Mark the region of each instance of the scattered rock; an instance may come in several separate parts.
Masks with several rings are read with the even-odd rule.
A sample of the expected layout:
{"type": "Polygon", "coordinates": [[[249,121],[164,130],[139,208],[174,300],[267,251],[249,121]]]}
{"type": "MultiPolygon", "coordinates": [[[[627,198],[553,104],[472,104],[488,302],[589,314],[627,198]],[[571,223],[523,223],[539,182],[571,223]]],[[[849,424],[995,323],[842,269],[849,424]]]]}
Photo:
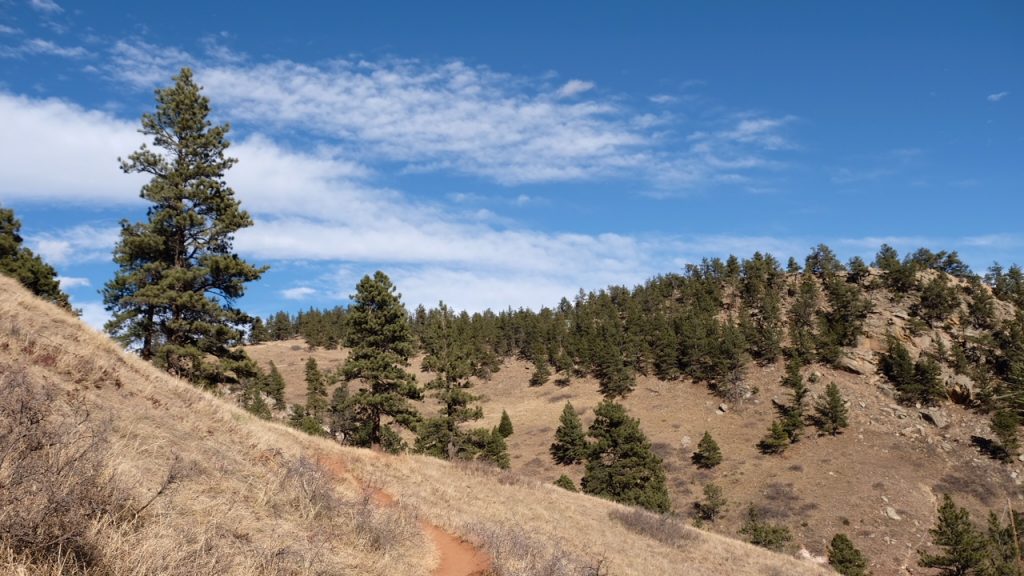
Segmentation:
{"type": "Polygon", "coordinates": [[[805,548],[801,547],[798,553],[798,558],[812,562],[817,564],[824,565],[828,563],[828,558],[824,556],[818,556],[813,554],[805,548]]]}
{"type": "Polygon", "coordinates": [[[920,410],[921,417],[927,422],[938,428],[944,428],[949,424],[948,420],[942,412],[937,409],[920,410]]]}
{"type": "Polygon", "coordinates": [[[683,436],[681,440],[681,445],[683,449],[689,448],[692,444],[692,438],[689,436],[683,436]]]}
{"type": "Polygon", "coordinates": [[[865,408],[866,408],[866,403],[862,401],[860,403],[859,401],[859,405],[862,409],[865,408]]]}
{"type": "Polygon", "coordinates": [[[855,374],[862,375],[871,374],[875,372],[875,367],[870,354],[855,350],[843,355],[837,362],[837,367],[844,370],[855,374]]]}
{"type": "Polygon", "coordinates": [[[781,409],[786,407],[785,403],[780,400],[777,398],[773,397],[771,400],[773,405],[774,406],[781,409]]]}
{"type": "Polygon", "coordinates": [[[898,521],[902,520],[902,518],[896,511],[893,507],[887,506],[884,511],[885,515],[889,518],[893,520],[898,521]]]}
{"type": "Polygon", "coordinates": [[[809,381],[812,383],[816,383],[820,381],[823,377],[822,373],[818,371],[814,371],[810,374],[809,381]]]}
{"type": "Polygon", "coordinates": [[[719,404],[718,409],[719,412],[724,414],[724,413],[728,412],[728,405],[724,403],[720,403],[722,404],[719,404]]]}

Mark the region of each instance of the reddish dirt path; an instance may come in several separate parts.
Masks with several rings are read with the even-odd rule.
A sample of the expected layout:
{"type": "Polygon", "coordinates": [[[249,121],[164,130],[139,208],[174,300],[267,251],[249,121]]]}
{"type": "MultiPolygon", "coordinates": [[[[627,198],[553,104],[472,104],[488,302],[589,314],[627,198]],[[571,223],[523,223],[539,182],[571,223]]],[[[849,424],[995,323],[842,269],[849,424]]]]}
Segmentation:
{"type": "MultiPolygon", "coordinates": [[[[438,551],[439,562],[432,572],[432,576],[484,576],[490,573],[491,561],[488,555],[471,544],[435,525],[422,519],[418,522],[423,532],[430,540],[438,551]]],[[[360,480],[350,473],[339,457],[319,459],[326,469],[332,473],[339,480],[348,477],[361,486],[365,486],[360,480]]],[[[396,505],[396,499],[388,492],[378,489],[371,492],[371,498],[377,506],[388,507],[396,505]]]]}

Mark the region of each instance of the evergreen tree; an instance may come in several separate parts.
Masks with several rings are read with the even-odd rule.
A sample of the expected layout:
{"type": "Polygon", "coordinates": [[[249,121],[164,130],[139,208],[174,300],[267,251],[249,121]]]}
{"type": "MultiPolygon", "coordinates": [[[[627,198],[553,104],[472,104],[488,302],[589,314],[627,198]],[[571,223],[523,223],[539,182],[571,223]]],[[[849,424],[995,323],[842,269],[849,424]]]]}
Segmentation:
{"type": "Polygon", "coordinates": [[[469,391],[474,386],[469,378],[473,369],[470,357],[470,345],[464,326],[451,309],[442,302],[436,310],[417,312],[421,341],[426,354],[422,368],[435,372],[436,377],[426,385],[426,389],[434,394],[441,404],[439,419],[430,419],[420,427],[416,443],[417,451],[448,459],[471,457],[473,451],[468,436],[458,426],[463,423],[480,419],[483,415],[482,408],[472,405],[480,399],[469,391]]]}
{"type": "Polygon", "coordinates": [[[351,398],[356,419],[366,426],[365,445],[397,447],[397,442],[385,442],[386,437],[397,438],[397,434],[382,419],[389,416],[396,424],[412,429],[418,423],[419,415],[408,400],[421,398],[413,375],[406,371],[409,359],[413,352],[412,335],[406,312],[389,278],[380,270],[372,277],[366,276],[358,283],[349,312],[349,327],[345,344],[352,349],[341,371],[346,381],[359,380],[360,387],[351,398]]]}
{"type": "Polygon", "coordinates": [[[941,368],[933,359],[923,354],[916,362],[912,361],[909,353],[905,346],[894,337],[890,335],[888,339],[888,347],[879,364],[880,369],[887,377],[897,390],[899,402],[910,404],[917,402],[928,405],[933,404],[943,393],[943,388],[940,380],[941,368]]]}
{"type": "Polygon", "coordinates": [[[510,436],[514,433],[513,425],[509,416],[505,410],[503,410],[497,430],[504,439],[510,436]]]}
{"type": "Polygon", "coordinates": [[[816,419],[819,428],[823,433],[834,436],[840,434],[842,429],[848,426],[848,410],[837,385],[833,381],[827,385],[824,397],[815,405],[816,419]]]}
{"type": "Polygon", "coordinates": [[[348,384],[343,382],[336,387],[332,394],[328,417],[328,426],[332,436],[348,444],[364,444],[367,442],[359,440],[360,424],[356,418],[354,409],[349,391],[348,384]]]}
{"type": "Polygon", "coordinates": [[[931,326],[943,321],[953,314],[960,306],[959,297],[955,287],[950,286],[946,274],[938,273],[933,279],[926,283],[922,289],[919,303],[914,308],[916,315],[927,322],[931,326]]]}
{"type": "Polygon", "coordinates": [[[789,310],[790,322],[789,328],[790,336],[790,357],[795,359],[802,364],[813,362],[816,342],[814,331],[815,319],[819,304],[820,293],[814,278],[811,274],[806,273],[801,276],[797,294],[789,310]]]}
{"type": "Polygon", "coordinates": [[[259,279],[266,268],[253,267],[231,251],[234,233],[253,224],[224,181],[224,173],[237,161],[226,156],[228,125],[211,126],[209,103],[193,80],[191,70],[185,67],[175,78],[173,87],[156,90],[157,111],[142,116],[142,133],[151,137],[158,151],[144,146],[120,163],[124,172],[150,174],[152,178],[141,190],[141,197],[151,203],[145,223],[121,222],[121,237],[114,251],[114,262],[120,267],[103,289],[105,308],[113,314],[105,329],[123,343],[137,346],[140,356],[191,382],[212,385],[225,380],[231,372],[237,378],[244,378],[245,353],[237,348],[253,319],[232,305],[244,294],[245,283],[259,279]]]}
{"type": "Polygon", "coordinates": [[[862,296],[859,286],[842,281],[837,276],[828,278],[824,283],[825,291],[829,305],[827,309],[819,312],[819,330],[817,346],[820,358],[823,362],[834,365],[840,358],[843,347],[855,346],[864,322],[872,308],[870,302],[862,296]]]}
{"type": "Polygon", "coordinates": [[[564,474],[563,474],[553,483],[557,486],[571,492],[577,492],[579,491],[571,478],[564,474]]]}
{"type": "Polygon", "coordinates": [[[534,387],[541,386],[547,382],[550,377],[550,370],[546,361],[541,361],[535,364],[535,369],[529,381],[529,385],[534,387]]]}
{"type": "Polygon", "coordinates": [[[1018,428],[1020,424],[1020,420],[1016,411],[1007,409],[1000,409],[994,413],[991,419],[991,427],[997,438],[1002,452],[1004,460],[1009,461],[1015,456],[1019,447],[1018,428]]]}
{"type": "Polygon", "coordinates": [[[283,377],[276,366],[273,361],[270,361],[270,370],[265,388],[267,393],[275,400],[274,408],[278,410],[282,410],[286,407],[284,398],[285,384],[283,377]]]}
{"type": "Polygon", "coordinates": [[[982,564],[981,574],[985,576],[1024,576],[1024,568],[1018,558],[1020,551],[1020,538],[1015,527],[1023,519],[1020,513],[1012,512],[1013,517],[1007,526],[1003,526],[995,512],[990,512],[987,530],[985,559],[982,564]]]}
{"type": "Polygon", "coordinates": [[[328,402],[325,378],[321,372],[314,357],[308,357],[305,367],[305,380],[307,384],[306,409],[306,414],[322,422],[328,407],[328,402]]]}
{"type": "Polygon", "coordinates": [[[827,554],[829,565],[843,576],[868,576],[867,561],[861,552],[854,546],[852,542],[845,534],[839,533],[834,536],[828,547],[827,554]]]}
{"type": "Polygon", "coordinates": [[[555,462],[559,464],[566,465],[581,463],[585,459],[587,448],[585,436],[582,424],[571,403],[566,402],[560,417],[560,423],[555,433],[555,441],[550,448],[550,452],[555,462]]]}
{"type": "Polygon", "coordinates": [[[847,276],[847,281],[856,284],[860,284],[870,275],[870,270],[862,258],[858,256],[853,256],[848,262],[847,267],[849,272],[847,276]]]}
{"type": "Polygon", "coordinates": [[[941,576],[966,576],[977,574],[986,556],[986,541],[971,521],[969,513],[966,509],[957,507],[949,495],[945,494],[938,512],[938,517],[935,527],[930,530],[934,545],[943,551],[939,554],[920,553],[919,566],[927,568],[939,568],[941,576]]]}
{"type": "Polygon", "coordinates": [[[777,419],[772,421],[768,434],[758,443],[758,447],[761,452],[765,454],[782,454],[790,444],[790,438],[781,422],[777,419]]]}
{"type": "Polygon", "coordinates": [[[497,428],[493,428],[487,437],[486,443],[481,456],[485,460],[491,462],[502,469],[508,469],[510,466],[510,459],[507,450],[507,446],[505,438],[497,428]]]}
{"type": "Polygon", "coordinates": [[[697,450],[691,457],[692,461],[700,468],[709,469],[713,468],[720,464],[722,460],[722,452],[718,445],[707,430],[706,430],[697,446],[697,450]]]}
{"type": "Polygon", "coordinates": [[[582,480],[582,489],[586,493],[610,499],[624,504],[640,506],[656,512],[667,512],[670,506],[661,459],[654,453],[637,420],[628,416],[622,406],[606,399],[595,410],[596,419],[589,429],[588,434],[593,440],[588,449],[586,472],[582,480]]]}
{"type": "Polygon", "coordinates": [[[294,427],[308,434],[315,436],[326,436],[322,423],[316,418],[306,412],[305,407],[297,404],[292,406],[292,412],[289,418],[289,424],[294,427]]]}
{"type": "Polygon", "coordinates": [[[708,522],[714,522],[722,513],[727,502],[723,495],[722,489],[714,483],[709,483],[703,486],[704,500],[694,503],[694,507],[697,519],[699,523],[708,522]]]}
{"type": "Polygon", "coordinates": [[[0,208],[0,274],[9,276],[17,280],[35,295],[64,308],[70,310],[69,296],[61,290],[56,270],[46,263],[28,248],[23,246],[23,239],[20,235],[21,223],[15,216],[13,210],[0,208]]]}
{"type": "Polygon", "coordinates": [[[806,398],[809,392],[797,369],[795,373],[795,378],[788,372],[783,384],[788,381],[792,391],[791,403],[780,408],[781,424],[791,443],[798,442],[805,426],[806,408],[806,398]]]}

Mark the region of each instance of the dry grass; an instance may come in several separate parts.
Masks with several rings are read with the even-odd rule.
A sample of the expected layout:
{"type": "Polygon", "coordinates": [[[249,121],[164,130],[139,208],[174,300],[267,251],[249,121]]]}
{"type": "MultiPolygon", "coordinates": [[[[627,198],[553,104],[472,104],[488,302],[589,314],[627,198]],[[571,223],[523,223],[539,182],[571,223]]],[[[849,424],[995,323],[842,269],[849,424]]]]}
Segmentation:
{"type": "Polygon", "coordinates": [[[0,277],[0,364],[5,372],[22,371],[30,381],[54,386],[54,413],[62,418],[82,408],[106,425],[98,473],[114,482],[133,518],[126,522],[114,506],[85,521],[81,538],[91,552],[83,556],[61,547],[41,554],[8,542],[0,546],[0,574],[302,574],[429,574],[439,557],[416,523],[422,519],[467,539],[491,553],[496,574],[637,575],[661,574],[716,575],[726,569],[738,576],[772,573],[825,574],[820,568],[713,534],[694,531],[684,545],[667,545],[610,519],[609,513],[627,510],[610,502],[568,492],[521,476],[483,468],[459,467],[434,459],[409,455],[390,457],[306,436],[282,425],[261,421],[224,401],[160,373],[58,309],[33,298],[13,282],[0,277]],[[381,488],[395,497],[397,506],[378,507],[363,487],[381,488]]]}

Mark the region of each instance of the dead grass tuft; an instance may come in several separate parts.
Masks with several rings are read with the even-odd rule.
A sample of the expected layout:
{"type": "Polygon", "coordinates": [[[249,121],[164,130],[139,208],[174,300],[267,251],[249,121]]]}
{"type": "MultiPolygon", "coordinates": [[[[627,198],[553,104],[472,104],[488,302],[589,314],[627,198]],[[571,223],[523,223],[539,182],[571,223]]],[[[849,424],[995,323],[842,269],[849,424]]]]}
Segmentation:
{"type": "Polygon", "coordinates": [[[609,511],[609,517],[617,521],[631,531],[670,546],[679,547],[688,542],[695,542],[698,538],[698,534],[678,519],[666,514],[658,514],[637,508],[617,509],[609,511]]]}

